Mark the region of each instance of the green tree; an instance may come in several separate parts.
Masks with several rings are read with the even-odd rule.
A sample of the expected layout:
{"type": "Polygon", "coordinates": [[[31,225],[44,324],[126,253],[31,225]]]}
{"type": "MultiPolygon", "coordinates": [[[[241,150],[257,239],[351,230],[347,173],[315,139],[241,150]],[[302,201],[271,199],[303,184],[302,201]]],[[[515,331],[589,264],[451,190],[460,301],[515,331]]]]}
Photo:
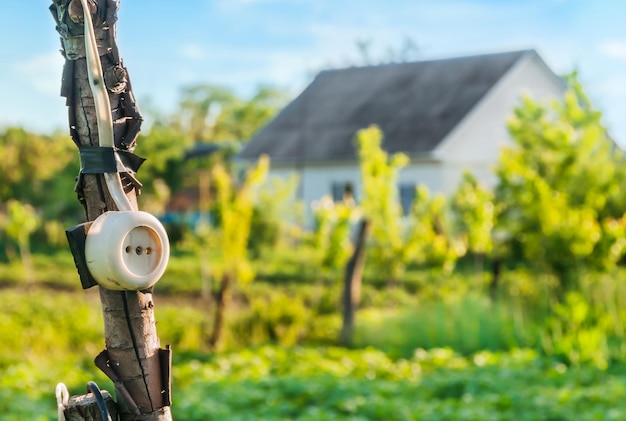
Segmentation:
{"type": "Polygon", "coordinates": [[[285,93],[276,89],[268,87],[262,87],[248,100],[243,99],[234,94],[230,89],[213,85],[195,85],[185,88],[183,92],[180,107],[175,119],[178,130],[188,135],[195,141],[205,142],[242,141],[249,140],[256,131],[271,118],[286,101],[287,97],[285,93]]]}
{"type": "Polygon", "coordinates": [[[32,235],[37,239],[36,244],[41,246],[52,247],[64,246],[66,242],[63,226],[75,222],[83,217],[82,207],[76,202],[74,190],[75,179],[79,169],[79,160],[74,146],[69,137],[56,133],[52,135],[42,135],[29,132],[22,128],[10,127],[0,132],[0,181],[0,203],[6,204],[11,200],[17,200],[33,207],[43,222],[32,235]]]}
{"type": "Polygon", "coordinates": [[[358,132],[356,136],[364,196],[360,205],[364,218],[371,220],[371,243],[368,252],[368,261],[375,265],[380,274],[384,274],[389,281],[398,281],[404,273],[408,251],[406,234],[402,221],[402,208],[398,199],[397,183],[399,171],[410,162],[406,155],[399,153],[389,156],[382,148],[383,133],[377,126],[372,126],[358,132]]]}
{"type": "Polygon", "coordinates": [[[458,258],[466,253],[467,245],[459,235],[455,232],[450,213],[450,206],[445,196],[441,194],[431,195],[426,186],[419,186],[416,191],[416,195],[413,208],[410,214],[410,223],[407,230],[408,234],[407,247],[408,259],[429,266],[440,267],[446,273],[450,273],[455,267],[458,258]]]}
{"type": "Polygon", "coordinates": [[[451,199],[451,209],[454,215],[454,221],[456,225],[456,230],[463,236],[469,252],[482,256],[491,252],[493,248],[493,243],[492,234],[495,218],[495,213],[493,199],[493,193],[486,188],[482,187],[474,176],[469,173],[464,173],[463,177],[451,199]]]}
{"type": "Polygon", "coordinates": [[[193,143],[190,137],[176,129],[172,124],[163,119],[153,124],[148,133],[138,138],[136,154],[149,157],[139,170],[138,177],[143,184],[141,200],[143,208],[152,213],[157,214],[162,213],[173,192],[180,191],[182,187],[182,180],[185,169],[184,155],[191,147],[193,143]]]}
{"type": "MultiPolygon", "coordinates": [[[[249,140],[256,131],[271,118],[286,101],[286,94],[276,89],[261,86],[250,99],[240,98],[227,88],[213,85],[201,84],[188,87],[182,90],[178,109],[170,115],[165,115],[155,110],[150,111],[151,119],[155,121],[146,135],[140,136],[136,153],[151,157],[142,166],[139,177],[144,184],[142,202],[143,207],[155,213],[162,213],[166,205],[173,195],[185,191],[191,196],[204,194],[202,186],[210,176],[211,167],[221,162],[230,167],[231,158],[237,151],[241,142],[249,140]],[[213,145],[212,152],[205,156],[189,157],[188,155],[196,146],[209,143],[213,145]]],[[[203,211],[201,202],[195,210],[203,211]]]]}
{"type": "Polygon", "coordinates": [[[379,128],[373,126],[358,132],[356,138],[360,163],[364,194],[360,207],[364,218],[371,220],[371,240],[368,246],[368,263],[373,264],[378,272],[392,282],[398,281],[404,275],[407,263],[416,262],[431,265],[439,265],[448,272],[452,270],[458,257],[465,253],[464,244],[455,237],[451,224],[447,200],[441,195],[431,196],[426,187],[417,187],[413,210],[404,218],[402,207],[398,197],[397,183],[400,170],[410,162],[406,155],[399,153],[389,156],[382,148],[382,133],[379,128]]]}
{"type": "MultiPolygon", "coordinates": [[[[244,182],[238,186],[231,175],[223,165],[217,164],[211,170],[212,187],[214,191],[212,195],[216,218],[212,224],[207,221],[199,226],[197,232],[196,246],[201,252],[206,251],[211,254],[211,261],[213,265],[210,269],[211,275],[221,280],[217,294],[217,304],[212,335],[209,344],[214,348],[220,348],[227,307],[231,301],[232,288],[235,283],[245,284],[254,278],[254,272],[250,264],[248,256],[248,245],[250,234],[254,203],[259,187],[265,180],[269,167],[269,159],[264,156],[259,159],[258,164],[247,172],[244,182]]],[[[200,255],[201,260],[206,264],[208,260],[205,255],[200,255]]]]}
{"type": "Polygon", "coordinates": [[[298,176],[292,176],[286,179],[277,177],[270,178],[258,192],[258,196],[253,211],[251,226],[251,233],[248,245],[250,251],[255,258],[260,257],[264,249],[272,250],[279,246],[285,246],[284,242],[300,236],[302,203],[296,199],[296,191],[298,183],[298,176]]]}
{"type": "Polygon", "coordinates": [[[495,218],[494,196],[492,191],[481,186],[475,177],[471,174],[466,172],[450,201],[454,228],[457,236],[461,237],[469,253],[473,254],[481,270],[485,256],[491,253],[494,248],[493,233],[495,218]]]}
{"type": "Polygon", "coordinates": [[[32,133],[21,128],[11,127],[0,133],[0,181],[0,202],[5,203],[10,199],[15,199],[32,204],[35,208],[40,208],[49,216],[58,218],[69,213],[73,216],[81,208],[75,205],[75,198],[73,192],[73,184],[79,167],[77,156],[72,143],[68,137],[59,135],[46,136],[32,133]]]}
{"type": "Polygon", "coordinates": [[[222,122],[228,110],[232,109],[239,100],[231,90],[223,87],[212,85],[195,85],[183,89],[182,96],[178,111],[175,117],[175,123],[178,130],[186,134],[195,141],[234,140],[231,138],[220,138],[225,135],[222,122]]]}
{"type": "Polygon", "coordinates": [[[233,140],[242,141],[247,141],[264,125],[285,105],[288,99],[286,92],[267,86],[261,86],[252,97],[246,100],[241,100],[235,103],[231,109],[225,108],[222,113],[224,117],[222,121],[224,126],[223,132],[227,133],[233,140]]]}
{"type": "Polygon", "coordinates": [[[342,269],[345,265],[353,250],[353,246],[350,241],[350,232],[353,224],[360,214],[360,210],[355,205],[354,200],[346,200],[336,203],[328,196],[324,196],[319,201],[314,202],[313,211],[315,222],[315,228],[313,234],[313,242],[315,249],[319,252],[320,260],[320,266],[325,270],[336,272],[342,269]]]}
{"type": "Polygon", "coordinates": [[[587,267],[609,270],[615,266],[626,250],[623,235],[625,227],[624,211],[626,203],[622,190],[626,180],[626,169],[624,157],[608,136],[601,122],[601,114],[593,109],[574,74],[569,79],[570,89],[563,100],[544,105],[525,97],[508,124],[514,142],[513,146],[504,150],[496,170],[499,182],[495,192],[498,212],[498,230],[507,241],[511,257],[553,272],[558,276],[564,288],[572,287],[578,268],[587,267]]]}
{"type": "Polygon", "coordinates": [[[31,255],[30,242],[30,238],[33,233],[41,224],[41,220],[36,211],[31,205],[22,203],[12,199],[7,202],[5,215],[0,214],[0,225],[4,230],[7,236],[15,241],[18,246],[23,267],[24,275],[24,279],[26,283],[32,283],[34,280],[34,269],[31,255]]]}

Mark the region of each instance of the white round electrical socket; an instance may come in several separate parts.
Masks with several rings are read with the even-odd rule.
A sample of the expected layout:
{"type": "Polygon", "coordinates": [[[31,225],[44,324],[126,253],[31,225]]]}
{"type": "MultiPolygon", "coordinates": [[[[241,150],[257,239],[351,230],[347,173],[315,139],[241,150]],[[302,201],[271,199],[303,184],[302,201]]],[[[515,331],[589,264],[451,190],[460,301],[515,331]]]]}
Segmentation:
{"type": "Polygon", "coordinates": [[[142,290],[153,286],[160,278],[166,269],[169,258],[169,241],[165,229],[158,219],[146,212],[140,211],[111,211],[101,215],[93,222],[87,234],[85,249],[85,254],[87,266],[91,274],[98,284],[108,289],[115,290],[142,290]]]}

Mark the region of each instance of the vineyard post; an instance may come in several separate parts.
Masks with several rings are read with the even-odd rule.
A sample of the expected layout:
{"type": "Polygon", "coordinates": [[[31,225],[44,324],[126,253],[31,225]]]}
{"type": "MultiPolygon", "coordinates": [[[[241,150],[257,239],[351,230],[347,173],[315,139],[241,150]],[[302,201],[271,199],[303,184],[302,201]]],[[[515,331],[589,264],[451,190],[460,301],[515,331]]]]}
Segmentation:
{"type": "MultiPolygon", "coordinates": [[[[79,149],[81,157],[81,171],[76,182],[76,194],[86,213],[87,222],[68,230],[68,237],[84,289],[95,286],[92,275],[85,271],[80,240],[82,231],[83,241],[89,231],[90,223],[106,212],[120,210],[105,180],[105,173],[111,173],[110,164],[116,166],[124,193],[133,208],[137,210],[136,197],[142,185],[134,175],[143,160],[133,154],[142,119],[134,98],[127,71],[119,55],[115,36],[119,0],[87,0],[92,21],[112,118],[114,147],[104,150],[99,143],[98,119],[94,94],[90,85],[85,44],[85,18],[81,0],[52,0],[51,10],[61,39],[62,53],[65,59],[60,95],[66,98],[71,137],[79,149]]],[[[171,355],[169,348],[161,349],[156,327],[152,287],[140,291],[124,290],[111,290],[98,285],[104,322],[105,350],[94,359],[96,364],[114,383],[120,420],[171,421],[170,377],[171,355]]]]}
{"type": "Polygon", "coordinates": [[[360,301],[361,293],[362,279],[365,262],[365,248],[370,229],[371,223],[369,219],[363,219],[359,225],[353,253],[346,265],[344,277],[342,300],[342,327],[339,337],[339,343],[344,346],[352,346],[355,323],[355,315],[360,301]]]}

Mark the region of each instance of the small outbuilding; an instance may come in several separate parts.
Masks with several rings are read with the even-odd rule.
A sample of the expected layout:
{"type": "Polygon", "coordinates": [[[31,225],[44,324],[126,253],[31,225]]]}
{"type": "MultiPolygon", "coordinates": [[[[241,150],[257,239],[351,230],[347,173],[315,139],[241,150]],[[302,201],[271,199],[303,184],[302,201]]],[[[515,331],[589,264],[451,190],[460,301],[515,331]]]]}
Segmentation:
{"type": "Polygon", "coordinates": [[[398,188],[404,206],[410,204],[417,185],[425,185],[433,192],[450,193],[455,189],[464,171],[469,169],[484,185],[491,186],[496,182],[493,169],[502,147],[511,142],[505,123],[524,94],[538,100],[561,98],[566,88],[564,81],[554,73],[534,50],[517,51],[453,58],[340,69],[321,71],[307,88],[249,141],[239,154],[239,158],[251,161],[266,153],[271,159],[271,176],[287,177],[295,173],[299,176],[298,196],[307,205],[327,194],[339,200],[347,190],[358,200],[361,189],[360,173],[355,148],[354,136],[358,130],[374,124],[379,126],[384,134],[383,148],[390,153],[403,152],[410,157],[410,164],[401,171],[398,188]]]}

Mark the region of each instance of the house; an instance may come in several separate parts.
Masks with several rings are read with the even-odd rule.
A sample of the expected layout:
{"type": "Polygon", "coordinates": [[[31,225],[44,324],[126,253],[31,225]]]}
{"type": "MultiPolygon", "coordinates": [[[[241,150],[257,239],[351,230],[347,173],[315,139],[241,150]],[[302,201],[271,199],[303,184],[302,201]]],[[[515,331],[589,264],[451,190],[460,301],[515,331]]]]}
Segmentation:
{"type": "Polygon", "coordinates": [[[451,193],[457,185],[464,171],[469,169],[484,185],[493,186],[496,180],[493,169],[502,147],[511,141],[505,123],[523,94],[539,100],[562,97],[566,87],[564,81],[551,70],[533,49],[473,56],[322,71],[305,90],[252,138],[239,154],[240,158],[251,161],[266,153],[271,157],[271,175],[285,177],[295,173],[299,176],[298,197],[308,204],[328,194],[339,200],[345,192],[353,193],[358,202],[361,189],[360,173],[355,150],[354,135],[358,130],[376,123],[384,133],[383,147],[388,153],[405,152],[410,158],[410,164],[401,171],[399,178],[399,191],[404,206],[410,204],[417,185],[426,185],[431,192],[451,193]]]}

